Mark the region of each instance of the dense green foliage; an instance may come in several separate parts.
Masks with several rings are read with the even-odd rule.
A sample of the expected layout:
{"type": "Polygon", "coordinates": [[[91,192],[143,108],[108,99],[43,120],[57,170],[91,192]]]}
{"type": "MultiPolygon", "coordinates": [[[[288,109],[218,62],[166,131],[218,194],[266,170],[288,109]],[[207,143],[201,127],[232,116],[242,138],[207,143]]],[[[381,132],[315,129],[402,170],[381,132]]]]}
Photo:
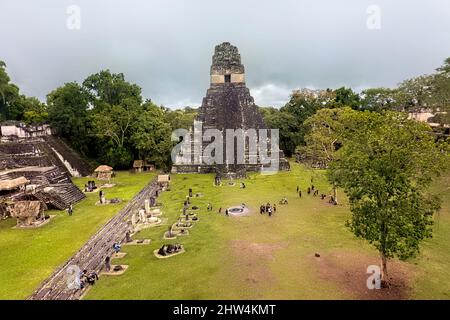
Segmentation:
{"type": "Polygon", "coordinates": [[[422,109],[432,109],[436,114],[432,121],[443,125],[450,124],[450,58],[447,58],[442,66],[438,68],[434,74],[421,76],[403,81],[397,88],[369,88],[358,94],[349,89],[344,87],[333,90],[329,89],[323,90],[309,90],[305,89],[294,91],[288,103],[279,109],[267,107],[262,109],[265,121],[270,128],[280,128],[280,146],[289,157],[297,150],[303,150],[307,143],[305,136],[309,130],[305,121],[319,110],[326,108],[330,109],[346,107],[356,110],[366,110],[380,112],[387,110],[400,111],[418,111],[422,109]]]}
{"type": "Polygon", "coordinates": [[[37,99],[33,97],[27,97],[19,93],[19,89],[16,85],[10,82],[10,78],[6,72],[6,64],[0,60],[0,120],[21,120],[27,123],[42,123],[46,121],[48,114],[47,115],[46,105],[42,103],[37,99]]]}
{"type": "Polygon", "coordinates": [[[157,106],[149,100],[144,101],[141,94],[141,87],[126,81],[123,74],[113,74],[109,70],[105,70],[86,78],[82,85],[75,83],[67,83],[63,86],[51,92],[47,97],[47,103],[49,107],[49,122],[59,135],[67,139],[74,148],[85,155],[118,168],[128,168],[134,159],[144,159],[163,169],[170,165],[170,151],[173,145],[170,139],[172,130],[180,127],[188,127],[187,123],[192,121],[195,110],[188,108],[184,110],[172,110],[157,106]]]}
{"type": "Polygon", "coordinates": [[[431,236],[431,228],[434,213],[439,209],[440,200],[427,192],[433,177],[439,175],[447,166],[450,161],[448,144],[443,141],[436,143],[434,135],[430,134],[431,129],[427,124],[408,119],[407,114],[390,111],[380,113],[365,111],[354,111],[350,109],[323,109],[307,121],[311,128],[307,136],[308,148],[317,156],[323,158],[330,163],[329,177],[331,181],[343,188],[349,199],[352,216],[348,224],[355,235],[367,240],[374,245],[381,255],[383,280],[387,281],[386,260],[393,257],[404,259],[414,256],[419,250],[419,244],[426,238],[431,236]],[[336,150],[336,143],[340,143],[340,148],[336,150]]]}
{"type": "MultiPolygon", "coordinates": [[[[29,123],[49,122],[55,131],[81,153],[100,162],[104,162],[119,168],[129,167],[133,159],[143,158],[163,168],[170,166],[170,131],[179,128],[189,128],[196,114],[196,109],[173,110],[153,104],[150,100],[144,101],[140,87],[127,81],[122,73],[111,73],[108,69],[89,76],[80,84],[74,82],[65,84],[49,93],[46,105],[37,99],[21,95],[17,86],[12,83],[5,69],[6,65],[0,61],[0,116],[2,120],[20,120],[29,123]]],[[[271,128],[278,128],[280,132],[280,145],[288,157],[308,144],[305,138],[309,126],[304,122],[319,110],[326,108],[331,109],[346,107],[356,110],[368,110],[378,112],[387,110],[408,111],[430,108],[438,112],[432,121],[443,124],[450,124],[450,57],[433,74],[421,76],[404,81],[396,88],[373,88],[367,89],[358,94],[349,88],[343,87],[333,90],[298,90],[293,93],[289,101],[281,108],[261,108],[266,124],[271,128]]]]}

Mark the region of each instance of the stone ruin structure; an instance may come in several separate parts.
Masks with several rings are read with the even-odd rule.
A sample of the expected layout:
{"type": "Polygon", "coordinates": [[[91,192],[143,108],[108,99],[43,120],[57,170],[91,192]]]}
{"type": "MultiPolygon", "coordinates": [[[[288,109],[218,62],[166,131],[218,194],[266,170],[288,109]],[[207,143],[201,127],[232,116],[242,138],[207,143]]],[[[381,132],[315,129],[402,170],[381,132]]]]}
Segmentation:
{"type": "MultiPolygon", "coordinates": [[[[244,66],[241,62],[241,58],[237,48],[229,43],[225,42],[216,46],[210,71],[210,86],[199,110],[197,121],[201,121],[203,132],[208,129],[217,129],[223,132],[224,149],[224,159],[226,159],[226,134],[224,133],[226,129],[243,129],[245,133],[249,129],[270,129],[265,126],[263,118],[245,82],[245,71],[244,66]]],[[[247,145],[245,155],[245,164],[229,163],[208,165],[199,160],[203,156],[194,149],[195,138],[191,129],[191,136],[192,145],[190,158],[193,163],[187,164],[177,160],[172,168],[172,172],[183,173],[216,173],[218,177],[228,178],[233,177],[244,177],[247,171],[260,171],[263,165],[258,154],[250,154],[247,145]],[[251,156],[257,158],[257,164],[250,164],[248,160],[251,156]]],[[[289,170],[290,168],[282,150],[270,150],[279,153],[279,170],[289,170]]],[[[201,141],[202,151],[210,142],[201,141]]],[[[236,161],[236,155],[232,156],[236,161]]]]}
{"type": "Polygon", "coordinates": [[[11,212],[11,216],[17,219],[17,227],[27,227],[38,226],[39,224],[43,224],[48,217],[45,216],[44,212],[47,208],[45,204],[40,201],[16,201],[8,208],[11,212]]]}
{"type": "Polygon", "coordinates": [[[92,170],[79,155],[58,138],[52,135],[47,126],[26,126],[19,123],[9,121],[1,124],[0,161],[0,203],[13,205],[20,202],[22,207],[26,207],[23,201],[29,201],[31,206],[34,201],[38,201],[43,205],[38,208],[53,208],[62,210],[86,197],[71,181],[71,177],[89,175],[92,170]]]}

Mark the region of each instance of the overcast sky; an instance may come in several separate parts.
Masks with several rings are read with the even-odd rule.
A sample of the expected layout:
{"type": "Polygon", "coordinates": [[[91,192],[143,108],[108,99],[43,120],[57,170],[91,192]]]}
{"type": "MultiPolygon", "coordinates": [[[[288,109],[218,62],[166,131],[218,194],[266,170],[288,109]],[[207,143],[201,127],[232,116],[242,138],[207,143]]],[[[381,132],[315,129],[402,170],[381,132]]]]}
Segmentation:
{"type": "Polygon", "coordinates": [[[125,1],[105,0],[68,1],[62,0],[0,0],[0,60],[6,61],[8,73],[24,94],[44,99],[47,93],[66,82],[75,81],[81,82],[89,75],[103,69],[124,73],[126,78],[142,87],[144,97],[169,107],[199,105],[209,85],[209,70],[215,44],[227,41],[237,46],[246,69],[247,84],[258,106],[284,105],[293,89],[302,87],[319,88],[349,86],[356,90],[378,86],[392,87],[409,77],[431,72],[450,56],[450,0],[280,0],[276,1],[252,0],[129,0],[125,1]],[[67,11],[71,4],[80,8],[80,29],[71,29],[66,25],[76,26],[67,11]],[[377,21],[377,9],[382,13],[377,21]]]}

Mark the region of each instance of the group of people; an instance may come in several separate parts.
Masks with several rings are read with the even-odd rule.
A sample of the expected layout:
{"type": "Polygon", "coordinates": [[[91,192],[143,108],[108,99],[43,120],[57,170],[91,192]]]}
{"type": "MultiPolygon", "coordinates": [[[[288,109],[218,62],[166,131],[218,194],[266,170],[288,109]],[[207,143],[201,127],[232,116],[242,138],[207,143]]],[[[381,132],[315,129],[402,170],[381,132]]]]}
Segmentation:
{"type": "MultiPolygon", "coordinates": [[[[312,183],[311,186],[307,188],[307,194],[312,194],[314,197],[319,196],[319,191],[312,183]]],[[[329,203],[335,205],[337,205],[337,203],[333,196],[330,196],[329,203]]],[[[298,185],[296,190],[300,198],[302,197],[302,192],[299,187],[298,185]]],[[[327,196],[327,195],[322,193],[320,196],[321,200],[324,200],[327,196]]]]}
{"type": "Polygon", "coordinates": [[[164,245],[158,250],[158,254],[162,256],[164,256],[179,252],[182,248],[181,244],[170,244],[168,245],[164,245]]]}
{"type": "Polygon", "coordinates": [[[260,214],[268,213],[269,217],[272,216],[273,213],[276,213],[277,207],[276,209],[276,204],[271,205],[270,203],[265,204],[267,205],[262,204],[260,207],[260,214]]]}
{"type": "Polygon", "coordinates": [[[97,190],[97,186],[95,185],[95,181],[88,181],[87,185],[86,183],[85,186],[85,192],[93,192],[96,188],[97,190]]]}
{"type": "Polygon", "coordinates": [[[86,269],[80,273],[79,284],[79,288],[82,289],[88,285],[94,285],[95,283],[98,279],[98,274],[93,270],[92,269],[89,273],[86,269]]]}

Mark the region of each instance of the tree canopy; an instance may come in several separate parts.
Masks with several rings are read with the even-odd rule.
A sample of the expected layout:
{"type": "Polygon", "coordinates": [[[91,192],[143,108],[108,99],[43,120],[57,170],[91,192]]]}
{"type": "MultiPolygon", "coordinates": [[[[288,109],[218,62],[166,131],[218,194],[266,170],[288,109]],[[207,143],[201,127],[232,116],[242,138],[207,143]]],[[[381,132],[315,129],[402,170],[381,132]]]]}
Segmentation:
{"type": "Polygon", "coordinates": [[[382,280],[387,282],[387,259],[394,257],[405,259],[413,256],[418,253],[421,241],[431,236],[433,215],[439,207],[439,200],[437,196],[429,193],[429,185],[433,178],[449,165],[449,146],[446,142],[436,143],[434,135],[430,134],[431,129],[427,124],[409,119],[405,113],[387,111],[382,113],[353,111],[344,113],[340,120],[341,126],[342,147],[336,152],[336,158],[330,163],[329,178],[342,187],[349,198],[352,214],[348,224],[355,235],[369,241],[380,253],[382,261],[382,280]]]}

